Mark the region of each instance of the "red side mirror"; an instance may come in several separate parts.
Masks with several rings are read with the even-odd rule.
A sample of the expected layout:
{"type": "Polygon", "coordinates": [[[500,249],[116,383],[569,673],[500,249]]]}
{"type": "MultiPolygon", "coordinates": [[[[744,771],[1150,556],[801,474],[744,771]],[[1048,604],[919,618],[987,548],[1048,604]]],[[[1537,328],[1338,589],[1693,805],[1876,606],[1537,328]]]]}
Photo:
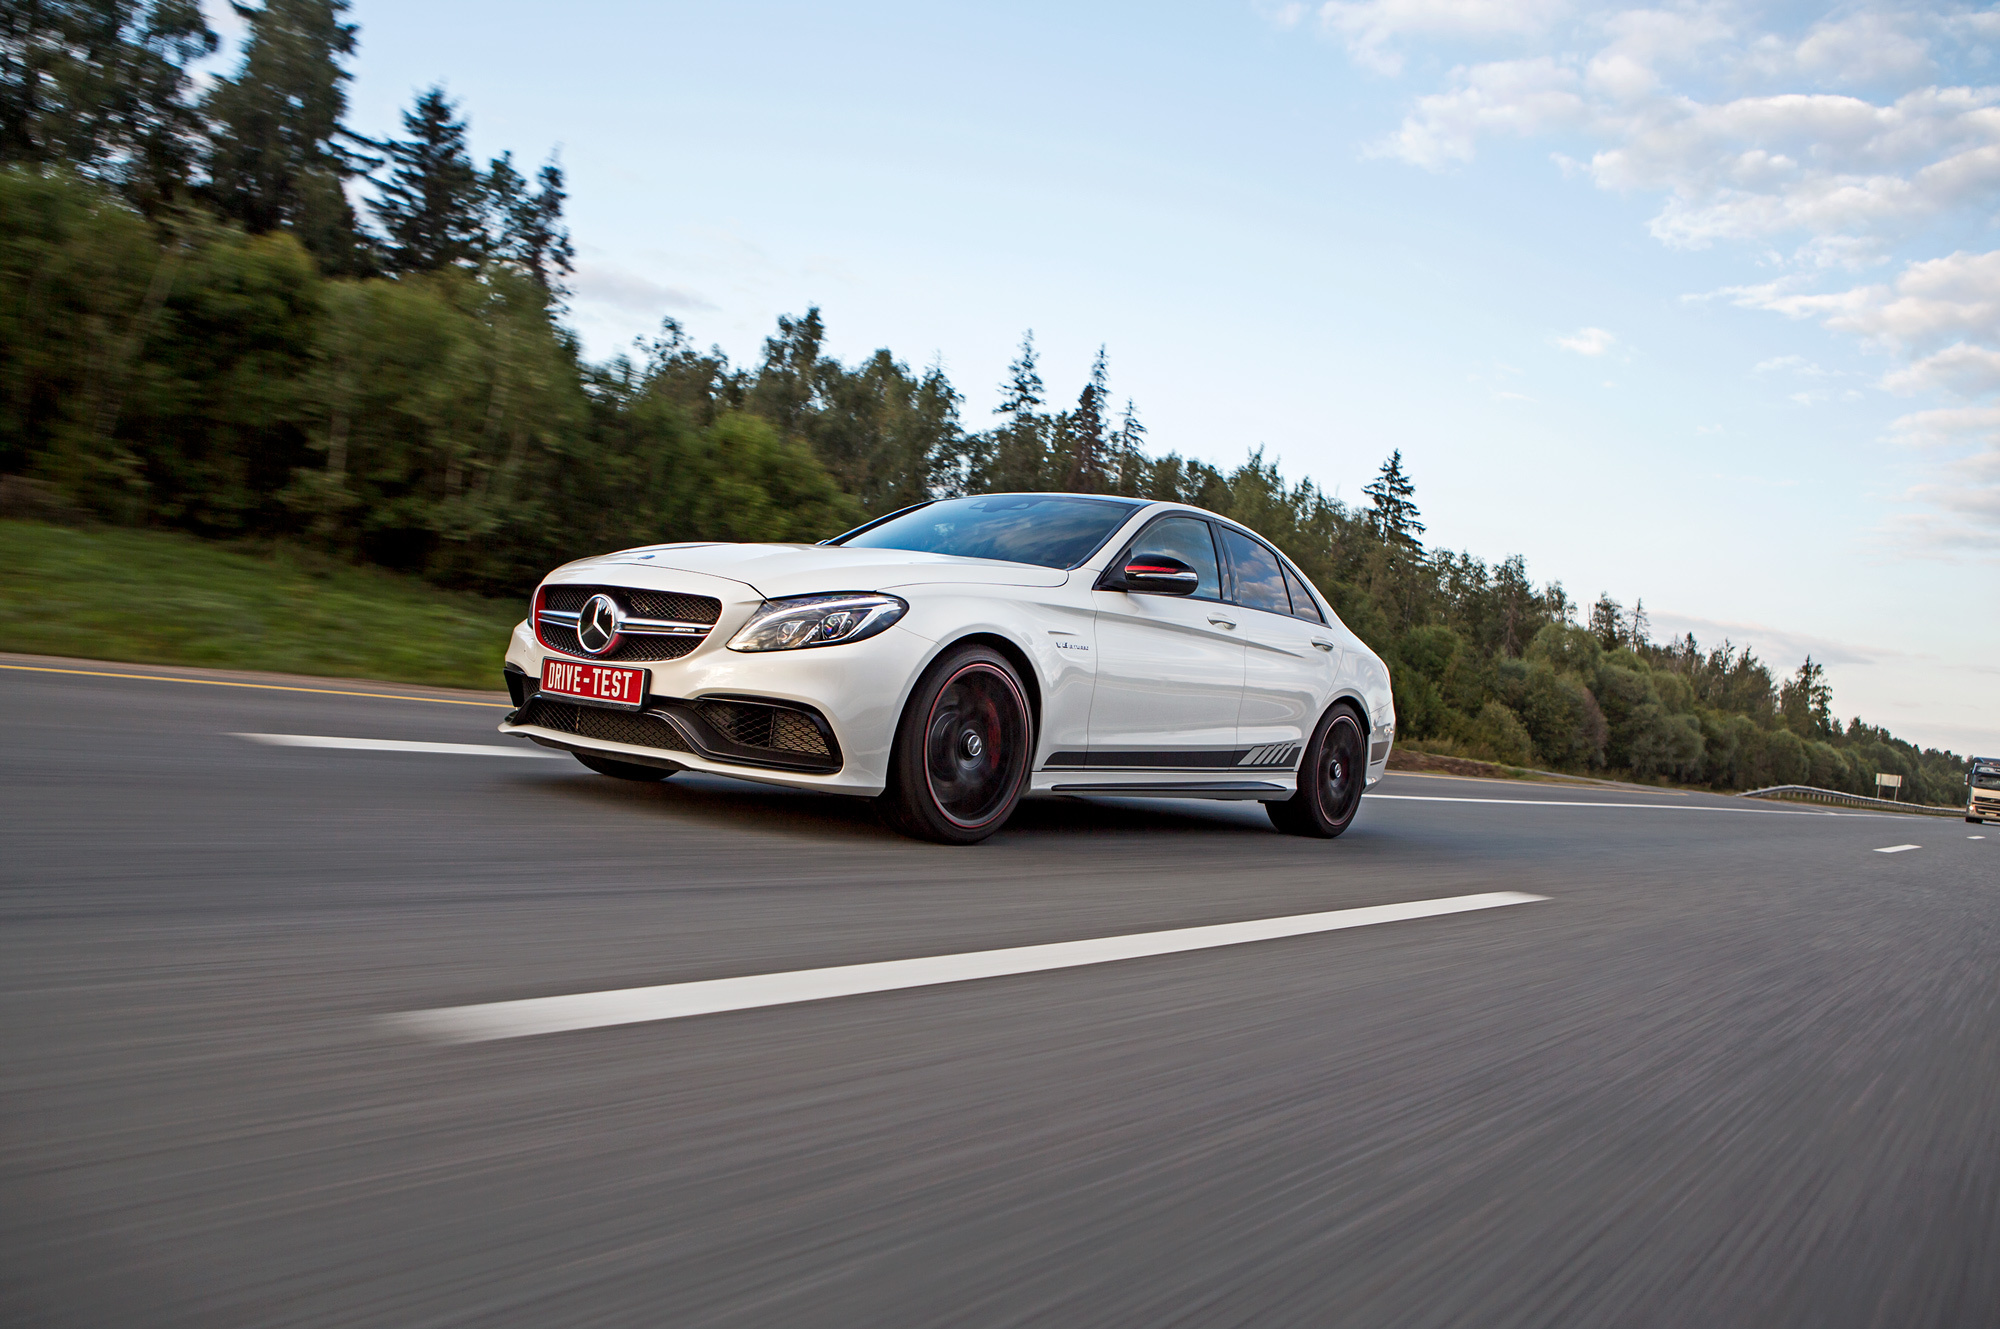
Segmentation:
{"type": "Polygon", "coordinates": [[[1130,592],[1175,595],[1189,595],[1198,588],[1200,579],[1196,570],[1186,562],[1168,554],[1133,554],[1120,569],[1117,588],[1130,592]]]}

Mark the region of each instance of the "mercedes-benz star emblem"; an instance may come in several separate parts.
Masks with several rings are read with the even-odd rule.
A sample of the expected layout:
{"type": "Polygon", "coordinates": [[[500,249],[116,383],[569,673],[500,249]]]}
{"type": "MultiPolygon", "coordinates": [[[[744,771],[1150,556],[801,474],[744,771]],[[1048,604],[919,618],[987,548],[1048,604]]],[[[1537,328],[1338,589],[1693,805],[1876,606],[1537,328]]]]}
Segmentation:
{"type": "Polygon", "coordinates": [[[621,625],[621,613],[616,603],[608,595],[596,594],[588,601],[579,615],[577,630],[579,643],[584,651],[594,656],[603,654],[617,642],[621,625]]]}

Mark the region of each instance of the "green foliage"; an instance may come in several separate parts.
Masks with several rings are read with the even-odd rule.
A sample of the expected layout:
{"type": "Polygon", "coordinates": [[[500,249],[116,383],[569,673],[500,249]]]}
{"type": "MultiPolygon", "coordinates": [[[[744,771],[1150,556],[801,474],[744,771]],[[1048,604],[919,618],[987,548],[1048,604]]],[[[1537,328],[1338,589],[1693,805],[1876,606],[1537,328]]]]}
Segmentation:
{"type": "Polygon", "coordinates": [[[260,8],[238,7],[250,30],[238,71],[212,85],[200,109],[208,125],[205,194],[222,215],[256,234],[286,228],[332,273],[361,273],[371,266],[369,246],[360,233],[344,187],[364,166],[349,146],[360,141],[342,127],[349,75],[341,63],[356,50],[356,25],[342,22],[347,0],[267,0],[260,8]]]}
{"type": "Polygon", "coordinates": [[[1368,520],[1385,543],[1414,551],[1420,548],[1420,537],[1426,529],[1417,518],[1418,510],[1414,500],[1414,483],[1404,470],[1402,455],[1398,448],[1383,464],[1377,478],[1363,489],[1371,501],[1368,520]]]}
{"type": "Polygon", "coordinates": [[[1574,674],[1561,673],[1544,659],[1529,664],[1526,674],[1511,699],[1531,739],[1539,762],[1551,767],[1576,770],[1600,769],[1605,763],[1609,727],[1595,696],[1574,674]]]}
{"type": "Polygon", "coordinates": [[[1534,761],[1534,748],[1529,732],[1514,712],[1496,699],[1485,703],[1477,715],[1461,727],[1460,738],[1473,753],[1484,759],[1518,767],[1527,767],[1534,761]]]}
{"type": "Polygon", "coordinates": [[[194,0],[38,0],[0,5],[0,162],[66,167],[120,189],[128,200],[151,214],[171,205],[183,195],[197,146],[201,122],[186,97],[189,65],[214,51],[217,42],[194,0]]]}
{"type": "MultiPolygon", "coordinates": [[[[370,208],[384,229],[386,265],[394,272],[435,272],[454,265],[474,271],[487,256],[486,212],[489,182],[482,179],[467,151],[465,123],[454,116],[455,107],[438,87],[425,91],[402,117],[407,140],[393,140],[386,144],[392,166],[370,208]]],[[[496,163],[492,182],[513,208],[526,188],[509,164],[496,163]]]]}

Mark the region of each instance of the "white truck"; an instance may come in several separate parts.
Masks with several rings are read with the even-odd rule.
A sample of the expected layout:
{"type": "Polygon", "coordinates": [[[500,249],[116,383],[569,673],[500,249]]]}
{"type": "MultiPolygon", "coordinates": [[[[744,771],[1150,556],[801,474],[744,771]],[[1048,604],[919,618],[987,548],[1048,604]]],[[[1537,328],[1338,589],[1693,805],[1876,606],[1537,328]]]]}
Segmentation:
{"type": "Polygon", "coordinates": [[[2000,758],[1983,758],[1973,757],[1967,779],[1969,788],[1966,821],[1980,823],[1988,819],[2000,820],[2000,758]]]}

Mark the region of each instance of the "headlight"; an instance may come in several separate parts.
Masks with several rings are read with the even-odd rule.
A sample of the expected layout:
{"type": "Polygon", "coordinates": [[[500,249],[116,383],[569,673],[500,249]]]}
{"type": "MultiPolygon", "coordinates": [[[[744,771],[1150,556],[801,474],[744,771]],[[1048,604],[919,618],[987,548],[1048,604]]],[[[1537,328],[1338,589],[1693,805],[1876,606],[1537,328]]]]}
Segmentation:
{"type": "Polygon", "coordinates": [[[889,595],[853,592],[767,600],[727,644],[730,649],[747,652],[784,650],[840,644],[864,639],[884,631],[907,612],[907,602],[889,595]]]}

